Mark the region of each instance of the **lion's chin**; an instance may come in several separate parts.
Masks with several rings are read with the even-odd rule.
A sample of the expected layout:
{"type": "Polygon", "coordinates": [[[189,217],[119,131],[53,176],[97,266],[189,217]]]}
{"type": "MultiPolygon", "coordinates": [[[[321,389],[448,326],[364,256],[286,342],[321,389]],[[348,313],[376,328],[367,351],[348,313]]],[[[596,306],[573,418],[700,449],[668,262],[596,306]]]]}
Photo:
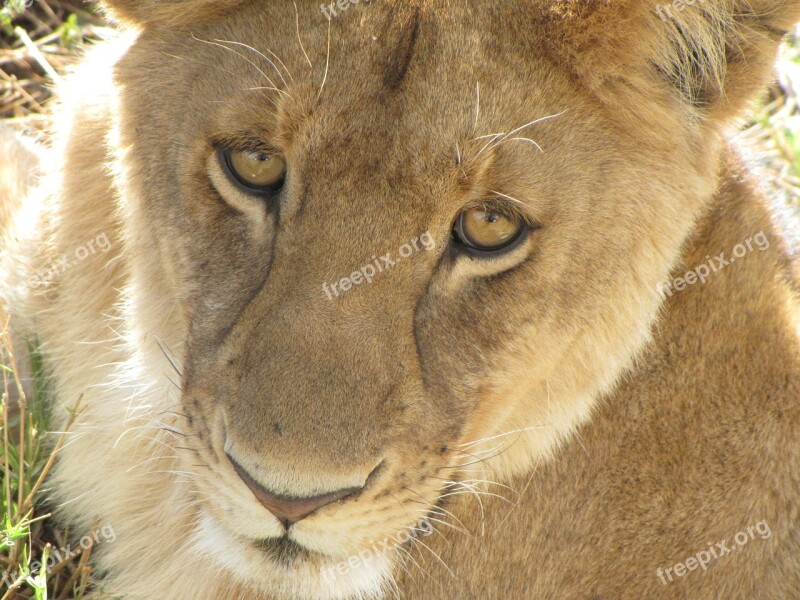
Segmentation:
{"type": "Polygon", "coordinates": [[[278,598],[310,600],[346,600],[352,598],[366,599],[382,597],[393,585],[391,561],[386,554],[371,554],[368,559],[358,556],[358,560],[336,559],[314,552],[287,538],[256,541],[243,538],[231,533],[208,514],[203,514],[195,534],[196,548],[204,548],[203,552],[230,571],[235,577],[253,588],[255,598],[260,593],[278,598]]]}

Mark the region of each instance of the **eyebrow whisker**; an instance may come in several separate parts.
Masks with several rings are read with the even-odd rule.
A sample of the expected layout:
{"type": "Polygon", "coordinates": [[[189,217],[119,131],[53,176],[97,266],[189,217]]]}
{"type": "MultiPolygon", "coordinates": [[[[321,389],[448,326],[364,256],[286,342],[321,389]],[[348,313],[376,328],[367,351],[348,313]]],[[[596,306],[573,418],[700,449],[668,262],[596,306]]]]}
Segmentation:
{"type": "Polygon", "coordinates": [[[284,90],[277,87],[275,83],[262,69],[247,57],[233,49],[220,43],[198,38],[192,34],[194,40],[213,46],[216,46],[232,53],[238,56],[247,62],[259,72],[276,91],[291,99],[292,98],[290,94],[284,90]]]}
{"type": "Polygon", "coordinates": [[[304,47],[300,34],[299,11],[297,5],[296,0],[293,0],[296,16],[296,28],[298,41],[302,52],[305,58],[308,63],[309,67],[313,69],[313,65],[304,47]]]}
{"type": "MultiPolygon", "coordinates": [[[[215,39],[216,42],[231,44],[248,49],[255,53],[271,64],[271,65],[276,71],[285,87],[289,87],[287,82],[284,78],[280,69],[279,70],[273,61],[257,49],[247,44],[230,40],[225,40],[215,39]]],[[[278,62],[286,72],[290,79],[294,82],[294,79],[289,70],[280,58],[275,53],[268,49],[267,50],[278,62]]]]}

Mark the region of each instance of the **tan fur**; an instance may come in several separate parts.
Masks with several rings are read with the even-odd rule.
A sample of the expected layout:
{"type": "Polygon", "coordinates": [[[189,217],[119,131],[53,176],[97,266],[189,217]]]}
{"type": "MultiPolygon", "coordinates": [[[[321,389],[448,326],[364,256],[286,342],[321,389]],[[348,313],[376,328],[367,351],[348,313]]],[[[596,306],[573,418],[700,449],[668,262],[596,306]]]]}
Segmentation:
{"type": "Polygon", "coordinates": [[[3,295],[21,335],[39,339],[57,390],[61,421],[80,397],[84,407],[51,484],[62,517],[82,529],[111,523],[118,537],[94,555],[106,591],[129,598],[248,599],[389,597],[426,598],[792,598],[800,595],[799,486],[800,364],[797,297],[789,249],[725,135],[765,84],[782,34],[800,15],[800,2],[776,0],[699,2],[662,21],[653,1],[362,1],[328,22],[316,2],[109,0],[109,9],[132,26],[130,34],[94,52],[63,90],[49,189],[15,218],[3,263],[3,295]],[[451,223],[468,202],[504,197],[540,226],[523,245],[497,260],[473,260],[454,249],[451,223]],[[289,175],[278,206],[269,209],[230,186],[213,157],[215,143],[270,145],[286,159],[289,175]],[[290,531],[295,547],[275,542],[282,528],[236,475],[226,451],[271,491],[303,497],[361,485],[378,466],[363,493],[299,521],[290,531]],[[331,302],[321,288],[427,232],[437,244],[331,302]],[[764,520],[773,534],[665,585],[656,573],[764,520]],[[761,232],[771,243],[664,301],[658,287],[761,232]],[[103,233],[112,247],[85,257],[35,289],[26,283],[50,263],[103,233]],[[383,549],[428,516],[438,533],[383,549]]]}

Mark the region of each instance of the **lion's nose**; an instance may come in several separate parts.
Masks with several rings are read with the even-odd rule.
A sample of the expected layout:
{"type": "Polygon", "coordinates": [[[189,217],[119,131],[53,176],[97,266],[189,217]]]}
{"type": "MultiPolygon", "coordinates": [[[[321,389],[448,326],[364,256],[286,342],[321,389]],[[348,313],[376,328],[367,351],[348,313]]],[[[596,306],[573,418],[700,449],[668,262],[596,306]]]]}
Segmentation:
{"type": "Polygon", "coordinates": [[[358,492],[364,488],[349,488],[313,497],[291,497],[276,494],[268,490],[252,478],[249,473],[236,462],[232,457],[228,456],[237,473],[262,505],[270,511],[287,529],[293,524],[307,517],[321,508],[341,500],[358,492]]]}

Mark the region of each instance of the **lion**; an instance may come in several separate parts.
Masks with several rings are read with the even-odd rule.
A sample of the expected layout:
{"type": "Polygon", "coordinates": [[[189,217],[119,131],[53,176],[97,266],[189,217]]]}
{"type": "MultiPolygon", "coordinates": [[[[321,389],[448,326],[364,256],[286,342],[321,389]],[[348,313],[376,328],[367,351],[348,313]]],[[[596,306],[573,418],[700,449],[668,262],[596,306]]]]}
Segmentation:
{"type": "MultiPolygon", "coordinates": [[[[800,353],[796,247],[741,157],[731,133],[769,80],[779,44],[800,17],[798,0],[727,0],[663,3],[647,0],[427,0],[320,3],[304,0],[105,0],[103,7],[123,25],[120,36],[93,49],[60,90],[52,144],[42,152],[39,181],[21,202],[4,174],[2,296],[16,338],[40,345],[52,386],[56,430],[76,418],[49,482],[49,501],[74,532],[113,526],[115,542],[99,544],[92,556],[99,592],[131,599],[522,599],[793,598],[800,596],[800,353]]],[[[28,181],[25,163],[18,163],[13,180],[28,181]]]]}

